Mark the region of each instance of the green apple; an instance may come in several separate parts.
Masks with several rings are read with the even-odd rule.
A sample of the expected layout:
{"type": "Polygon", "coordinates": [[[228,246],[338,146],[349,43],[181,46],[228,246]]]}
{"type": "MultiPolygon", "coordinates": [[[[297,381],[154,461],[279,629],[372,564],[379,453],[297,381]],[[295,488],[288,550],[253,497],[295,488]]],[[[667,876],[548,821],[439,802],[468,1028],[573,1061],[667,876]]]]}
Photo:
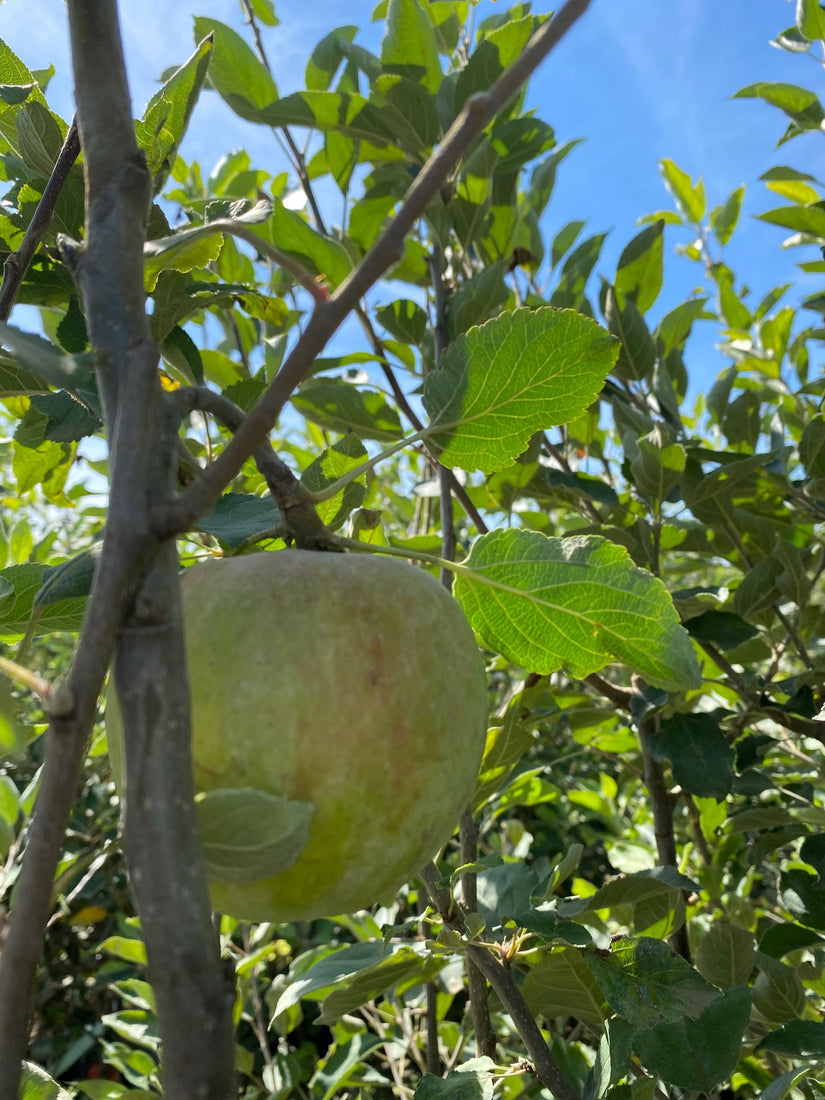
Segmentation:
{"type": "MultiPolygon", "coordinates": [[[[216,560],[187,570],[182,579],[187,658],[192,704],[194,775],[214,908],[242,920],[307,920],[352,911],[389,898],[448,840],[473,793],[485,739],[487,697],[483,666],[472,632],[460,608],[437,581],[421,569],[392,558],[289,550],[216,560]]],[[[121,752],[120,718],[110,699],[106,722],[116,776],[121,752]]]]}

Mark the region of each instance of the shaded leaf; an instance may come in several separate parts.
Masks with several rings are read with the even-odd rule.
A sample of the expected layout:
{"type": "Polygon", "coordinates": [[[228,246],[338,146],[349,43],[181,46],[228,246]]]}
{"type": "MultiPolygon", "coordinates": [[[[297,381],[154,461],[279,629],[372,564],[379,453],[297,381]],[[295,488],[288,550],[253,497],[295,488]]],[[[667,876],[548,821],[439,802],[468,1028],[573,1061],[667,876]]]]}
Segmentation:
{"type": "Polygon", "coordinates": [[[599,1026],[610,1013],[603,994],[596,979],[584,960],[583,952],[573,948],[569,948],[546,956],[529,970],[521,987],[522,995],[533,1013],[549,1018],[573,1016],[587,1024],[599,1026]]]}
{"type": "Polygon", "coordinates": [[[651,751],[656,760],[670,759],[672,765],[674,780],[692,794],[702,797],[712,797],[721,802],[730,791],[733,783],[735,753],[724,737],[716,720],[709,714],[677,714],[661,721],[659,730],[651,736],[651,751]]]}
{"type": "Polygon", "coordinates": [[[249,121],[262,121],[261,110],[277,98],[278,93],[276,85],[269,71],[242,37],[224,23],[208,17],[197,16],[193,19],[196,43],[200,43],[211,34],[214,44],[213,52],[209,67],[209,80],[230,108],[241,117],[249,121]]]}
{"type": "Polygon", "coordinates": [[[314,809],[314,803],[291,800],[283,796],[252,788],[223,788],[202,793],[196,797],[198,823],[210,880],[221,883],[247,883],[277,875],[289,867],[299,858],[308,838],[309,825],[314,809]]]}
{"type": "Polygon", "coordinates": [[[420,1080],[413,1095],[415,1100],[492,1100],[494,1093],[494,1084],[497,1066],[489,1057],[480,1057],[465,1063],[448,1072],[445,1078],[431,1073],[425,1074],[420,1080]]]}
{"type": "Polygon", "coordinates": [[[342,433],[353,432],[364,438],[394,443],[403,435],[399,415],[382,394],[365,389],[341,379],[316,377],[303,384],[291,400],[293,406],[311,421],[326,429],[342,433]]]}
{"type": "Polygon", "coordinates": [[[323,1000],[319,1023],[331,1023],[367,1002],[400,985],[420,984],[432,980],[448,961],[446,957],[433,955],[421,945],[416,946],[398,945],[391,955],[358,972],[349,979],[340,979],[337,988],[323,1000]]]}
{"type": "MultiPolygon", "coordinates": [[[[368,458],[368,451],[353,433],[348,433],[321,454],[302,472],[301,480],[311,492],[320,492],[355,468],[363,464],[368,458]]],[[[335,496],[316,505],[316,511],[320,519],[329,529],[334,530],[341,526],[352,511],[360,506],[366,494],[366,481],[365,476],[349,483],[335,496]]]]}
{"type": "Polygon", "coordinates": [[[230,492],[221,497],[210,512],[199,521],[197,528],[202,531],[213,536],[230,547],[237,548],[265,533],[270,534],[281,526],[282,518],[277,506],[271,498],[230,492]]]}
{"type": "Polygon", "coordinates": [[[729,989],[733,987],[747,984],[754,966],[756,955],[753,934],[745,929],[726,923],[713,924],[700,942],[695,955],[697,969],[709,981],[721,989],[729,989]]]}
{"type": "Polygon", "coordinates": [[[620,258],[614,284],[615,290],[632,301],[640,313],[645,313],[655,302],[661,289],[663,280],[663,241],[664,219],[660,220],[642,230],[624,249],[620,258]]]}

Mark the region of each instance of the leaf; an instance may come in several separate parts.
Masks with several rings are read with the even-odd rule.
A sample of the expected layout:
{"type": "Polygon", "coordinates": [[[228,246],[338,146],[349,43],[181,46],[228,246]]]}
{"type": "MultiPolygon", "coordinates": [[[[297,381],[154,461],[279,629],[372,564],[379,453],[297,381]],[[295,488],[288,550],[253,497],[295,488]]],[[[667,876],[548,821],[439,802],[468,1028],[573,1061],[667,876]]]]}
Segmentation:
{"type": "Polygon", "coordinates": [[[36,101],[31,101],[24,104],[16,113],[17,138],[20,155],[25,164],[37,176],[48,180],[63,143],[64,134],[58,121],[44,104],[36,101]]]}
{"type": "Polygon", "coordinates": [[[683,216],[694,225],[700,225],[705,212],[706,204],[704,186],[701,178],[694,185],[689,175],[681,170],[672,160],[666,158],[660,161],[660,171],[667,187],[673,196],[683,216]]]}
{"type": "Polygon", "coordinates": [[[205,268],[220,255],[224,239],[218,230],[208,230],[205,226],[190,230],[185,230],[167,237],[144,242],[144,284],[147,292],[154,291],[161,271],[172,270],[185,273],[194,269],[205,268]]]}
{"type": "Polygon", "coordinates": [[[621,350],[613,372],[619,378],[626,381],[640,381],[652,375],[656,362],[656,347],[645,320],[631,300],[626,298],[612,287],[608,287],[605,299],[604,312],[609,331],[621,341],[621,350]]]}
{"type": "Polygon", "coordinates": [[[662,721],[659,730],[651,736],[651,752],[656,760],[671,759],[674,780],[692,794],[701,797],[713,797],[719,802],[726,797],[733,785],[735,752],[725,739],[716,720],[709,714],[677,714],[662,721]]]}
{"type": "Polygon", "coordinates": [[[478,538],[455,581],[454,593],[473,627],[486,643],[519,665],[543,675],[565,666],[576,677],[583,677],[603,667],[614,658],[629,665],[652,685],[676,691],[699,684],[700,676],[692,644],[661,581],[633,564],[625,549],[600,537],[547,538],[537,532],[512,529],[495,531],[478,538]]]}
{"type": "Polygon", "coordinates": [[[587,950],[583,952],[584,960],[593,973],[612,1008],[636,1027],[649,1028],[662,1023],[700,1016],[721,995],[686,960],[674,953],[665,942],[647,937],[635,939],[625,938],[614,942],[610,951],[587,950]]]}
{"type": "Polygon", "coordinates": [[[57,393],[33,396],[31,400],[31,408],[44,416],[46,420],[42,427],[42,438],[55,442],[68,442],[77,441],[94,434],[102,427],[102,420],[83,403],[70,393],[63,391],[57,393]]]}
{"type": "Polygon", "coordinates": [[[562,900],[558,907],[559,915],[573,916],[582,913],[614,908],[623,905],[637,905],[668,894],[674,890],[696,892],[701,889],[698,884],[672,867],[664,866],[621,876],[608,883],[586,898],[574,898],[562,900]]]}
{"type": "Polygon", "coordinates": [[[385,947],[379,939],[351,944],[326,953],[317,961],[306,967],[307,959],[299,960],[304,964],[298,974],[290,974],[289,984],[282,990],[273,1011],[273,1016],[277,1017],[305,996],[318,1000],[320,992],[332,988],[339,982],[379,962],[386,957],[385,947]]]}
{"type": "Polygon", "coordinates": [[[281,527],[282,523],[281,513],[272,499],[258,497],[251,494],[243,494],[230,492],[221,497],[210,512],[199,521],[197,528],[213,536],[230,547],[237,548],[267,533],[271,533],[281,527]]]}
{"type": "Polygon", "coordinates": [[[55,387],[82,388],[92,388],[94,384],[91,366],[92,360],[89,356],[70,356],[40,336],[25,332],[13,326],[0,323],[0,338],[4,344],[14,352],[17,359],[22,366],[33,372],[55,387]]]}
{"type": "Polygon", "coordinates": [[[751,996],[748,987],[739,986],[728,991],[707,1009],[698,1019],[684,1018],[679,1022],[664,1024],[651,1029],[637,1031],[633,1043],[635,1051],[645,1067],[672,1085],[693,1091],[708,1092],[730,1077],[737,1065],[743,1034],[749,1022],[751,1009],[751,996]]]}
{"type": "Polygon", "coordinates": [[[794,1019],[789,1021],[779,1029],[768,1033],[757,1045],[756,1050],[769,1050],[792,1058],[807,1057],[825,1058],[825,1023],[809,1020],[794,1019]]]}
{"type": "Polygon", "coordinates": [[[757,82],[739,90],[733,98],[761,98],[767,103],[779,108],[788,115],[800,130],[819,129],[825,116],[822,106],[816,94],[799,86],[781,82],[757,82]]]}
{"type": "Polygon", "coordinates": [[[428,1072],[421,1078],[413,1094],[414,1100],[493,1100],[497,1065],[488,1057],[478,1057],[450,1070],[444,1078],[428,1072]]]}
{"type": "MultiPolygon", "coordinates": [[[[321,454],[302,472],[301,481],[311,492],[320,492],[368,459],[368,452],[354,433],[348,433],[321,454]]],[[[362,504],[366,494],[366,480],[365,475],[354,481],[350,482],[335,496],[316,505],[316,513],[327,528],[333,531],[343,524],[351,512],[362,504]]]]}
{"type": "Polygon", "coordinates": [[[656,329],[654,334],[663,342],[663,353],[666,357],[674,348],[681,347],[689,335],[695,320],[703,317],[705,310],[706,298],[692,298],[680,304],[663,317],[656,329]]]}
{"type": "MultiPolygon", "coordinates": [[[[607,234],[600,234],[584,240],[571,252],[563,265],[558,284],[550,299],[552,305],[561,308],[583,309],[586,305],[585,289],[590,276],[601,252],[607,234]]],[[[588,313],[592,312],[588,306],[588,313]]]]}
{"type": "Polygon", "coordinates": [[[197,16],[193,19],[196,43],[200,43],[211,34],[214,44],[213,54],[209,65],[209,80],[231,109],[242,118],[252,122],[263,121],[260,111],[278,97],[277,87],[267,68],[258,58],[250,46],[233,30],[223,23],[211,18],[197,16]]]}
{"type": "Polygon", "coordinates": [[[157,195],[162,188],[171,169],[208,72],[213,48],[212,38],[207,37],[200,42],[192,55],[178,68],[149,101],[142,118],[136,125],[136,135],[139,147],[144,151],[153,182],[153,195],[157,195]]]}
{"type": "Polygon", "coordinates": [[[376,308],[375,317],[384,328],[395,338],[406,343],[417,345],[423,341],[429,323],[426,311],[417,303],[411,300],[402,298],[396,300],[389,305],[376,308]]]}
{"type": "Polygon", "coordinates": [[[725,611],[710,609],[692,618],[686,628],[691,635],[699,641],[711,643],[722,650],[732,649],[757,636],[758,630],[738,615],[725,611]]]}
{"type": "Polygon", "coordinates": [[[695,954],[696,966],[700,973],[717,987],[725,989],[747,984],[754,966],[756,955],[753,935],[745,929],[726,923],[715,923],[700,942],[695,954]]]}
{"type": "Polygon", "coordinates": [[[307,842],[309,826],[314,809],[314,803],[291,800],[283,796],[252,788],[223,788],[199,794],[196,798],[198,823],[210,880],[219,883],[248,883],[280,874],[298,859],[307,842]]]}
{"type": "Polygon", "coordinates": [[[23,1062],[22,1067],[22,1072],[18,1096],[18,1100],[70,1100],[72,1094],[64,1089],[40,1067],[30,1062],[23,1062]]]}
{"type": "Polygon", "coordinates": [[[395,73],[421,83],[433,94],[439,90],[442,78],[442,72],[434,30],[431,22],[418,0],[390,0],[387,16],[386,33],[381,45],[381,64],[385,71],[395,73]]]}
{"type": "Polygon", "coordinates": [[[799,30],[809,41],[813,41],[825,38],[825,13],[819,0],[797,0],[796,24],[799,30]]]}
{"type": "Polygon", "coordinates": [[[292,405],[308,419],[326,429],[342,433],[353,432],[364,438],[393,443],[403,436],[399,415],[381,393],[367,390],[339,378],[323,378],[315,377],[304,383],[291,399],[292,405]]]}
{"type": "Polygon", "coordinates": [[[802,205],[786,206],[770,210],[757,215],[759,219],[775,225],[825,241],[825,203],[818,202],[802,205]]]}
{"type": "Polygon", "coordinates": [[[604,996],[592,972],[584,960],[582,951],[571,947],[562,951],[545,956],[529,970],[521,987],[522,995],[533,1013],[551,1019],[557,1016],[573,1016],[584,1023],[599,1026],[610,1013],[606,1006],[604,996]]]}
{"type": "MultiPolygon", "coordinates": [[[[49,571],[42,563],[26,563],[8,567],[0,572],[0,581],[4,582],[0,595],[0,636],[22,635],[27,632],[37,596],[49,571]],[[6,585],[12,586],[10,592],[6,585]]],[[[54,631],[74,631],[80,628],[85,608],[85,598],[67,598],[49,605],[37,618],[37,635],[54,631]]]]}
{"type": "Polygon", "coordinates": [[[433,955],[421,945],[414,947],[407,945],[396,946],[391,956],[357,972],[352,978],[340,980],[333,991],[323,1000],[318,1023],[332,1023],[394,987],[421,984],[432,980],[448,961],[447,957],[433,955]]]}
{"type": "Polygon", "coordinates": [[[423,403],[430,417],[430,437],[441,450],[440,459],[446,466],[491,472],[511,463],[524,449],[533,432],[568,422],[594,402],[619,351],[618,344],[595,322],[571,311],[542,308],[536,310],[522,309],[503,314],[454,340],[445,351],[438,368],[428,375],[424,386],[423,403]]]}
{"type": "Polygon", "coordinates": [[[483,271],[474,275],[470,278],[462,281],[447,303],[446,317],[448,336],[450,340],[474,326],[485,322],[492,316],[498,313],[508,300],[509,292],[504,280],[506,269],[505,261],[497,260],[485,267],[483,271]]]}
{"type": "Polygon", "coordinates": [[[745,191],[744,185],[735,189],[729,196],[725,203],[711,212],[710,220],[718,241],[723,246],[729,242],[738,223],[745,191]]]}
{"type": "Polygon", "coordinates": [[[654,304],[662,287],[663,277],[663,240],[664,220],[661,219],[654,224],[645,228],[626,246],[621,255],[614,284],[615,290],[633,302],[639,312],[643,314],[654,304]]]}

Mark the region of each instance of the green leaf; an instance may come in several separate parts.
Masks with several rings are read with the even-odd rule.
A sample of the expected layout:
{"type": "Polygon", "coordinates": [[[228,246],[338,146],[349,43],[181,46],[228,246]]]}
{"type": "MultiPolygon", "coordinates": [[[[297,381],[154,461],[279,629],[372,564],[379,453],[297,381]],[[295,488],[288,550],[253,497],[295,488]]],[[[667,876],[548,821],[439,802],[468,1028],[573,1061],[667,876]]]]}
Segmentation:
{"type": "Polygon", "coordinates": [[[589,278],[601,252],[607,234],[599,234],[585,240],[572,251],[563,265],[558,284],[550,299],[552,305],[561,308],[581,309],[586,305],[585,290],[589,278]]]}
{"type": "Polygon", "coordinates": [[[328,91],[335,75],[346,56],[345,46],[352,43],[358,30],[357,25],[348,25],[333,29],[316,45],[306,66],[305,77],[306,89],[320,91],[328,91]]]}
{"type": "Polygon", "coordinates": [[[649,1028],[662,1023],[700,1016],[721,995],[691,965],[671,950],[665,942],[647,937],[635,939],[622,939],[613,943],[610,951],[587,950],[583,953],[585,961],[593,973],[612,1008],[636,1027],[649,1028]]]}
{"type": "Polygon", "coordinates": [[[757,82],[735,92],[734,98],[760,98],[769,104],[779,108],[788,115],[800,130],[819,130],[825,116],[825,112],[816,94],[798,86],[781,82],[757,82]]]}
{"type": "Polygon", "coordinates": [[[755,1049],[759,1050],[769,1050],[779,1054],[794,1058],[806,1057],[825,1058],[825,1023],[816,1021],[795,1019],[785,1024],[779,1029],[771,1032],[762,1038],[755,1049]]]}
{"type": "Polygon", "coordinates": [[[146,949],[143,940],[117,935],[106,938],[97,948],[100,951],[139,965],[146,965],[147,959],[146,949]]]}
{"type": "Polygon", "coordinates": [[[637,1031],[634,1041],[634,1049],[645,1067],[672,1085],[693,1091],[708,1092],[730,1077],[737,1065],[743,1034],[749,1022],[751,1009],[751,991],[744,985],[728,991],[696,1019],[684,1018],[679,1022],[664,1024],[648,1030],[637,1031]]]}
{"type": "Polygon", "coordinates": [[[825,38],[825,13],[819,0],[797,0],[796,23],[798,30],[811,42],[825,38]]]}
{"type": "Polygon", "coordinates": [[[262,121],[261,110],[278,98],[277,86],[268,70],[240,35],[223,23],[211,18],[197,16],[193,19],[196,45],[202,43],[210,34],[213,38],[213,52],[209,67],[209,80],[230,108],[241,117],[249,121],[262,121]]]}
{"type": "Polygon", "coordinates": [[[694,225],[699,225],[705,213],[706,205],[704,186],[701,177],[695,185],[688,174],[684,172],[671,160],[665,158],[660,161],[660,171],[667,187],[673,196],[683,216],[694,225]]]}
{"type": "Polygon", "coordinates": [[[612,287],[608,287],[605,299],[604,313],[609,331],[621,341],[621,349],[613,373],[619,378],[625,381],[640,381],[652,376],[657,356],[655,343],[651,335],[644,318],[632,301],[612,287]]]}
{"type": "Polygon", "coordinates": [[[715,923],[700,942],[695,954],[696,967],[709,982],[722,989],[748,984],[754,965],[756,956],[753,934],[745,929],[726,923],[715,923]]]}
{"type": "Polygon", "coordinates": [[[24,367],[15,359],[6,354],[0,353],[0,397],[26,396],[50,392],[49,386],[36,374],[24,367]]]}
{"type": "Polygon", "coordinates": [[[663,342],[663,353],[666,357],[673,349],[683,345],[690,333],[694,322],[705,315],[706,298],[692,298],[680,304],[663,317],[655,331],[656,337],[663,342]]]}
{"type": "Polygon", "coordinates": [[[252,495],[229,492],[221,497],[211,511],[199,521],[197,528],[213,536],[230,547],[237,548],[260,537],[266,533],[270,534],[282,526],[282,516],[275,503],[269,498],[263,498],[252,495]]]}
{"type": "Polygon", "coordinates": [[[422,984],[433,979],[449,960],[443,956],[434,956],[422,945],[416,946],[398,945],[391,955],[358,972],[350,979],[339,980],[334,991],[324,998],[318,1023],[332,1023],[392,988],[422,984]]]}
{"type": "Polygon", "coordinates": [[[421,1078],[413,1094],[414,1100],[492,1100],[494,1093],[494,1083],[499,1069],[490,1057],[480,1057],[467,1062],[449,1071],[444,1078],[428,1072],[421,1078]]]}
{"type": "Polygon", "coordinates": [[[139,147],[144,151],[153,182],[153,195],[158,194],[162,188],[174,161],[181,141],[186,131],[192,111],[198,99],[209,69],[213,46],[211,38],[207,37],[197,47],[193,54],[173,74],[150,100],[141,120],[136,123],[136,135],[139,147]]]}
{"type": "MultiPolygon", "coordinates": [[[[354,433],[347,433],[311,463],[302,473],[301,480],[308,489],[314,492],[320,492],[368,459],[368,452],[354,433]]],[[[341,526],[353,510],[362,504],[366,494],[366,480],[365,475],[355,481],[350,482],[337,495],[316,505],[316,511],[320,519],[329,529],[334,530],[341,526]]]]}
{"type": "Polygon", "coordinates": [[[563,256],[572,246],[587,222],[578,220],[567,223],[554,237],[551,248],[551,267],[555,268],[563,256]]]}
{"type": "Polygon", "coordinates": [[[428,324],[428,317],[426,311],[417,303],[411,300],[402,298],[396,300],[389,305],[376,308],[375,317],[384,328],[395,338],[406,343],[417,345],[422,342],[426,333],[428,324]]]}
{"type": "Polygon", "coordinates": [[[22,1066],[22,1072],[18,1096],[18,1100],[70,1100],[72,1093],[65,1090],[40,1067],[30,1062],[24,1062],[22,1066]]]}
{"type": "Polygon", "coordinates": [[[638,672],[653,686],[676,691],[700,684],[700,675],[693,647],[662,582],[634,565],[625,549],[599,537],[547,538],[539,533],[519,529],[501,530],[477,538],[455,581],[455,593],[473,627],[486,643],[520,666],[544,675],[564,667],[581,679],[616,659],[638,672]]]}
{"type": "Polygon", "coordinates": [[[663,240],[664,220],[660,219],[656,223],[645,228],[625,247],[620,258],[614,284],[616,290],[631,300],[640,313],[645,313],[656,301],[663,283],[663,240]]]}
{"type": "Polygon", "coordinates": [[[718,242],[723,246],[729,242],[738,223],[745,191],[744,184],[734,190],[723,205],[711,212],[710,219],[718,242]]]}
{"type": "Polygon", "coordinates": [[[533,432],[571,421],[593,403],[618,353],[618,344],[596,323],[571,311],[542,308],[506,313],[455,339],[446,350],[438,367],[425,380],[423,402],[431,420],[431,439],[441,450],[440,459],[446,466],[493,471],[511,463],[524,449],[533,432]]]}
{"type": "Polygon", "coordinates": [[[656,760],[670,759],[672,765],[674,780],[692,794],[701,797],[712,797],[719,801],[723,800],[731,790],[733,782],[735,751],[727,742],[714,718],[707,714],[677,714],[662,721],[659,730],[651,736],[651,751],[656,760]]]}
{"type": "Polygon", "coordinates": [[[757,629],[739,616],[730,612],[710,609],[691,619],[686,628],[691,635],[699,641],[711,643],[723,650],[735,648],[759,634],[757,629]]]}
{"type": "Polygon", "coordinates": [[[306,381],[291,399],[292,405],[308,419],[326,429],[342,433],[353,432],[364,438],[388,442],[396,442],[402,434],[399,415],[382,394],[364,389],[342,379],[317,377],[306,381]]]}
{"type": "Polygon", "coordinates": [[[25,332],[13,326],[0,323],[0,339],[14,352],[17,359],[22,366],[33,372],[55,387],[79,388],[92,389],[94,384],[91,367],[92,359],[88,356],[69,356],[48,341],[39,336],[25,332]]]}
{"type": "Polygon", "coordinates": [[[760,220],[802,233],[820,240],[825,241],[825,203],[819,202],[809,204],[780,207],[757,215],[760,220]]]}
{"type": "Polygon", "coordinates": [[[355,93],[306,90],[276,100],[260,113],[260,120],[272,126],[295,125],[323,131],[336,131],[352,138],[368,142],[372,145],[397,147],[414,156],[422,156],[426,151],[414,126],[399,109],[387,101],[373,102],[355,93]]]}
{"type": "Polygon", "coordinates": [[[586,898],[565,899],[558,904],[559,915],[575,916],[583,912],[591,912],[626,905],[638,905],[666,895],[674,890],[695,892],[701,888],[698,884],[672,867],[663,866],[621,876],[608,883],[586,898]]]}
{"type": "Polygon", "coordinates": [[[102,422],[99,416],[94,414],[87,406],[70,393],[62,392],[31,397],[31,408],[46,417],[46,422],[43,426],[43,438],[55,442],[73,442],[92,435],[102,427],[102,422]]]}
{"type": "Polygon", "coordinates": [[[210,880],[220,883],[247,883],[277,875],[292,865],[300,856],[307,842],[309,826],[314,809],[314,803],[293,800],[254,788],[224,788],[202,793],[196,799],[198,822],[210,880]]]}
{"type": "Polygon", "coordinates": [[[28,168],[38,177],[49,178],[63,143],[65,132],[47,107],[36,101],[31,101],[24,104],[16,113],[17,138],[20,155],[28,168]]]}
{"type": "MultiPolygon", "coordinates": [[[[0,581],[4,582],[0,591],[0,637],[24,635],[29,627],[35,602],[51,570],[41,563],[26,563],[10,566],[0,572],[0,581]]],[[[37,618],[37,635],[54,631],[74,631],[79,629],[85,608],[86,598],[64,598],[49,604],[37,618]]]]}
{"type": "Polygon", "coordinates": [[[461,282],[447,304],[446,317],[448,337],[450,340],[498,314],[509,298],[509,291],[504,281],[507,265],[504,260],[497,260],[485,267],[484,270],[461,282]]]}
{"type": "Polygon", "coordinates": [[[651,432],[633,439],[630,435],[624,437],[625,450],[630,463],[630,470],[634,483],[639,491],[654,500],[665,501],[682,480],[686,464],[686,449],[679,443],[667,442],[668,437],[663,431],[660,425],[656,425],[651,432]]]}
{"type": "Polygon", "coordinates": [[[273,1011],[273,1018],[278,1016],[304,997],[316,1000],[327,990],[353,975],[378,963],[387,956],[384,945],[379,939],[351,944],[331,951],[325,951],[320,960],[306,965],[307,959],[299,960],[302,964],[298,973],[290,973],[289,982],[281,992],[273,1011]]]}
{"type": "Polygon", "coordinates": [[[381,64],[385,71],[399,74],[422,84],[433,94],[438,91],[443,78],[434,29],[430,20],[418,0],[390,0],[387,16],[386,33],[381,45],[381,64]]]}
{"type": "Polygon", "coordinates": [[[586,1024],[598,1027],[610,1013],[606,1006],[604,996],[591,970],[586,963],[580,950],[568,948],[562,951],[545,956],[529,970],[521,987],[522,995],[533,1013],[551,1019],[558,1016],[572,1016],[586,1024]]]}

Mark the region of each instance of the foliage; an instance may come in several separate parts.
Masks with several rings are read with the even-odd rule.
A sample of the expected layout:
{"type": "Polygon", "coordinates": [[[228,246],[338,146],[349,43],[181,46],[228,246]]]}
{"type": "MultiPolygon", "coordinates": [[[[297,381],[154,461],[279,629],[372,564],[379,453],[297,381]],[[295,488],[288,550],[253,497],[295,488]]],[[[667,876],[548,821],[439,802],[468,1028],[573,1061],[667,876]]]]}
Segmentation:
{"type": "MultiPolygon", "coordinates": [[[[495,991],[488,998],[494,1042],[485,1041],[482,1006],[467,996],[479,949],[506,966],[574,1096],[612,1100],[733,1089],[742,1097],[820,1096],[825,1052],[825,850],[821,788],[825,478],[825,384],[815,366],[825,337],[825,296],[798,301],[782,286],[755,304],[724,256],[739,223],[742,187],[709,209],[703,185],[666,159],[660,170],[677,209],[647,216],[613,272],[598,272],[602,235],[577,242],[583,222],[553,226],[550,202],[557,168],[569,151],[518,95],[498,114],[421,217],[397,261],[359,312],[364,340],[340,339],[294,394],[274,447],[315,496],[323,522],[365,549],[391,550],[455,574],[454,591],[488,657],[491,721],[470,827],[439,857],[436,882],[412,881],[389,906],[304,924],[246,926],[223,917],[220,945],[237,972],[237,1065],[246,1097],[550,1095],[527,1060],[522,1024],[495,991]],[[704,289],[654,320],[673,246],[694,264],[704,289]],[[723,366],[708,392],[689,355],[693,326],[714,325],[723,366]],[[438,890],[457,890],[462,914],[437,904],[438,890]]],[[[166,81],[135,126],[155,183],[144,274],[165,389],[180,396],[203,384],[247,412],[272,380],[317,300],[335,292],[371,247],[461,107],[518,57],[541,18],[520,3],[467,30],[473,2],[392,0],[376,10],[388,24],[379,56],[358,45],[353,26],[330,31],[309,58],[305,90],[281,99],[264,57],[215,19],[195,19],[196,51],[166,81]],[[278,176],[254,167],[244,151],[228,152],[208,174],[176,153],[199,94],[212,87],[241,118],[264,127],[308,129],[309,151],[278,176]]],[[[94,567],[107,471],[91,351],[64,240],[83,238],[83,176],[73,167],[17,300],[39,307],[44,340],[4,328],[0,391],[11,431],[1,448],[6,485],[0,547],[0,631],[11,657],[53,680],[66,669],[94,567]]],[[[38,990],[32,1057],[82,1097],[158,1095],[158,1030],[139,927],[126,888],[104,742],[94,739],[59,875],[38,990]]],[[[68,130],[10,47],[0,44],[0,146],[8,189],[0,217],[0,249],[18,248],[68,130]]],[[[0,776],[2,889],[10,895],[25,847],[42,754],[43,714],[18,686],[0,698],[8,763],[0,776]]],[[[184,561],[283,547],[291,535],[263,474],[250,460],[218,504],[180,543],[184,561]]],[[[781,204],[760,217],[791,232],[788,244],[825,247],[821,186],[803,170],[781,166],[762,177],[781,204]]],[[[225,420],[195,411],[182,418],[180,480],[184,486],[227,444],[225,420]]],[[[782,142],[821,125],[825,112],[813,91],[763,82],[739,91],[781,109],[790,120],[782,142]]],[[[825,24],[819,3],[799,2],[796,25],[777,38],[791,52],[822,50],[825,24]]],[[[56,1087],[32,1067],[23,1096],[57,1096],[56,1087]]],[[[269,0],[249,4],[256,26],[277,23],[269,0]]]]}

